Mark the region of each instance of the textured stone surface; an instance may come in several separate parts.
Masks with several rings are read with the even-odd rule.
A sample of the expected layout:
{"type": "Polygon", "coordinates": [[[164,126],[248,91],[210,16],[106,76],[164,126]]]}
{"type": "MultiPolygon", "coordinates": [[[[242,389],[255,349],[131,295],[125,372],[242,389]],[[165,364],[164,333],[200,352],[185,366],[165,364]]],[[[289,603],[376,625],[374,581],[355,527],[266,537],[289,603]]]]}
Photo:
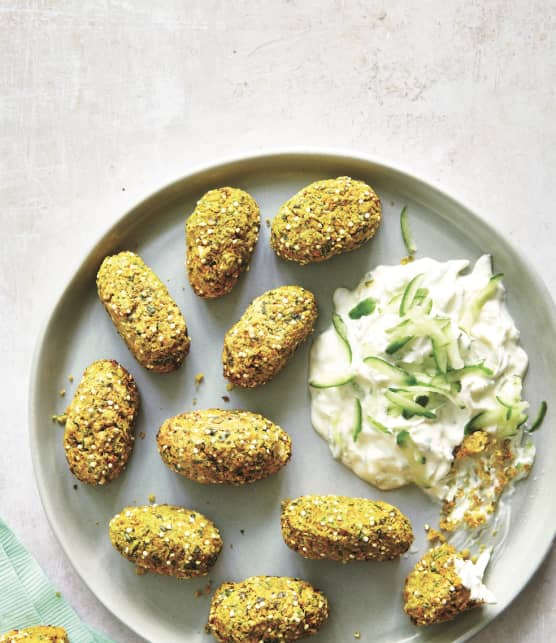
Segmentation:
{"type": "MultiPolygon", "coordinates": [[[[0,343],[4,425],[0,474],[0,511],[84,619],[122,643],[139,640],[104,609],[75,574],[49,530],[32,478],[26,426],[29,366],[39,326],[85,251],[113,220],[147,194],[196,165],[241,153],[296,146],[338,148],[380,156],[441,184],[447,191],[462,198],[521,247],[552,289],[556,287],[556,264],[553,257],[556,150],[555,88],[556,66],[556,1],[473,0],[463,3],[440,0],[366,2],[327,0],[244,2],[237,0],[162,0],[155,2],[124,0],[4,0],[0,7],[0,272],[0,343]]],[[[549,641],[556,630],[554,605],[556,557],[553,553],[511,609],[475,639],[485,643],[549,641]]]]}

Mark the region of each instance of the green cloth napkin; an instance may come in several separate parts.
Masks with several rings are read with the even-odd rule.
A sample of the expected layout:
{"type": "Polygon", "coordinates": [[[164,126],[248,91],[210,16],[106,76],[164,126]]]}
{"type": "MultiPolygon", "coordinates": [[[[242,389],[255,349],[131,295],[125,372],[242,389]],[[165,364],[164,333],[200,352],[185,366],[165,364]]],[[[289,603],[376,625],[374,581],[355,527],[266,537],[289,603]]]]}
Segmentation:
{"type": "Polygon", "coordinates": [[[71,643],[114,643],[112,640],[96,632],[81,622],[76,613],[51,585],[39,565],[0,518],[0,634],[13,629],[19,629],[35,625],[53,625],[65,627],[71,643]]]}

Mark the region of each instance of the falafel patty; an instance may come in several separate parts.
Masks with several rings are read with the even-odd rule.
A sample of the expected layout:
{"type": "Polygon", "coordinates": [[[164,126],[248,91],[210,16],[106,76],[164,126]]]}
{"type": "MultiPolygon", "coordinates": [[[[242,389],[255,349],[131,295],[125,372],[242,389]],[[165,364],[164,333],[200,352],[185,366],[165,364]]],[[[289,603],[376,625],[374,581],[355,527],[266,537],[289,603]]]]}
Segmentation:
{"type": "Polygon", "coordinates": [[[283,204],[272,222],[271,231],[271,245],[277,255],[283,259],[294,261],[302,265],[312,262],[319,262],[327,260],[336,255],[357,249],[375,235],[381,221],[381,204],[379,198],[371,187],[363,182],[345,176],[337,178],[318,181],[308,185],[283,204]]]}
{"type": "Polygon", "coordinates": [[[290,642],[316,633],[328,618],[328,601],[322,593],[305,581],[286,577],[256,576],[237,583],[224,583],[216,591],[213,597],[206,630],[222,643],[274,643],[278,641],[290,642]]]}
{"type": "Polygon", "coordinates": [[[132,452],[134,441],[134,427],[139,405],[139,395],[134,379],[126,369],[114,360],[97,360],[87,367],[79,384],[67,412],[64,436],[64,446],[66,458],[71,471],[80,481],[93,485],[103,485],[115,479],[122,473],[132,452]]]}
{"type": "Polygon", "coordinates": [[[465,586],[457,570],[457,563],[464,564],[464,558],[451,544],[443,543],[429,550],[419,561],[406,579],[403,594],[405,611],[416,625],[430,625],[450,621],[464,611],[480,606],[485,600],[472,600],[471,595],[471,590],[465,586]]]}
{"type": "Polygon", "coordinates": [[[313,559],[330,559],[345,563],[357,560],[368,560],[381,561],[395,559],[408,550],[414,538],[410,520],[395,507],[387,503],[367,499],[333,495],[318,496],[308,495],[291,500],[282,502],[281,528],[285,543],[303,557],[313,559]]]}
{"type": "Polygon", "coordinates": [[[19,629],[12,630],[0,636],[0,643],[69,643],[69,639],[66,631],[63,627],[48,626],[35,626],[17,630],[19,629]]]}
{"type": "Polygon", "coordinates": [[[165,285],[136,253],[125,251],[105,258],[97,274],[97,287],[99,296],[120,335],[137,361],[144,367],[155,372],[164,373],[176,370],[182,363],[189,352],[190,344],[185,320],[178,306],[169,293],[165,285]]]}
{"type": "Polygon", "coordinates": [[[248,269],[250,259],[257,241],[260,225],[260,214],[258,205],[248,193],[236,188],[224,187],[208,191],[198,202],[195,209],[186,221],[186,240],[187,252],[186,265],[189,281],[195,293],[202,298],[216,298],[229,293],[237,282],[241,274],[248,269]]]}
{"type": "Polygon", "coordinates": [[[240,485],[257,481],[277,472],[286,464],[291,455],[291,439],[285,431],[269,420],[258,414],[247,411],[235,410],[205,409],[181,414],[165,421],[157,434],[158,449],[162,459],[171,470],[192,480],[203,483],[240,485]]]}
{"type": "Polygon", "coordinates": [[[251,388],[265,384],[283,369],[297,348],[313,331],[318,312],[315,296],[303,287],[289,285],[267,291],[252,301],[240,319],[225,335],[222,357],[224,375],[232,384],[245,388],[251,388]]]}
{"type": "Polygon", "coordinates": [[[187,579],[206,575],[214,565],[222,548],[222,540],[219,532],[213,522],[198,512],[177,506],[163,504],[159,505],[126,507],[113,517],[109,524],[109,534],[111,542],[123,557],[135,564],[140,571],[150,571],[158,574],[187,579]]]}

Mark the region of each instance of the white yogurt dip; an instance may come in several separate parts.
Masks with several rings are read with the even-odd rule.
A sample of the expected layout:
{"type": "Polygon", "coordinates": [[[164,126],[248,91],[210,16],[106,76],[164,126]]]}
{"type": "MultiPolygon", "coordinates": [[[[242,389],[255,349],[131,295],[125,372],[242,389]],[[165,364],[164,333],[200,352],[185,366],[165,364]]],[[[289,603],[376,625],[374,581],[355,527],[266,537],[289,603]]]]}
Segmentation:
{"type": "MultiPolygon", "coordinates": [[[[522,379],[527,369],[527,354],[518,344],[519,333],[507,309],[501,275],[493,275],[490,256],[484,255],[469,272],[467,260],[440,262],[427,258],[402,265],[380,266],[366,275],[354,290],[340,289],[335,292],[333,324],[315,340],[311,351],[309,377],[312,399],[312,422],[315,429],[328,443],[333,454],[360,477],[381,489],[392,489],[414,482],[437,499],[462,499],[456,488],[478,472],[470,466],[464,471],[454,466],[454,454],[466,436],[478,431],[495,437],[501,445],[506,438],[519,445],[528,404],[521,400],[522,379]]],[[[527,449],[516,449],[523,471],[530,469],[534,456],[534,447],[527,445],[527,449]]],[[[462,500],[458,505],[462,520],[467,510],[462,500]]]]}

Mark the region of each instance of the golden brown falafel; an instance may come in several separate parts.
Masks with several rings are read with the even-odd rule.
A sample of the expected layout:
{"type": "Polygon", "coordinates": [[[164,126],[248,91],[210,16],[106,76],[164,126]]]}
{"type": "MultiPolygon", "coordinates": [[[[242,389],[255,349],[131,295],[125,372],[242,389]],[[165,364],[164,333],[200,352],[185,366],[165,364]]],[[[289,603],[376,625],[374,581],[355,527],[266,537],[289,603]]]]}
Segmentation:
{"type": "Polygon", "coordinates": [[[212,600],[207,629],[220,643],[269,643],[278,641],[289,642],[314,634],[321,628],[328,616],[328,601],[322,593],[304,581],[286,577],[259,576],[248,578],[238,583],[224,583],[216,591],[212,600]]]}
{"type": "Polygon", "coordinates": [[[253,300],[240,319],[226,334],[222,356],[224,376],[233,384],[245,388],[251,388],[265,384],[282,370],[297,348],[309,335],[313,330],[318,313],[315,297],[312,293],[298,286],[283,286],[266,292],[253,300]]]}
{"type": "Polygon", "coordinates": [[[449,621],[453,619],[464,611],[482,605],[481,601],[471,600],[471,590],[464,586],[461,578],[456,570],[455,564],[456,558],[463,559],[452,545],[444,543],[429,550],[419,561],[406,579],[403,594],[405,604],[404,609],[416,625],[429,625],[449,621]]]}
{"type": "Polygon", "coordinates": [[[111,520],[109,526],[110,540],[119,553],[141,570],[186,579],[206,575],[214,565],[222,548],[222,540],[219,532],[214,523],[200,513],[181,507],[163,504],[159,505],[125,507],[111,520]]]}
{"type": "Polygon", "coordinates": [[[295,261],[302,265],[312,262],[324,261],[338,254],[350,251],[358,248],[375,235],[381,221],[381,204],[379,198],[371,187],[363,182],[345,177],[318,181],[308,185],[283,204],[272,222],[271,235],[271,245],[278,256],[284,259],[295,261]]]}
{"type": "Polygon", "coordinates": [[[60,627],[46,625],[47,626],[35,626],[17,630],[12,630],[0,636],[0,643],[69,643],[69,639],[66,630],[60,627]]]}
{"type": "Polygon", "coordinates": [[[230,292],[243,272],[248,269],[250,259],[257,241],[260,224],[260,214],[258,205],[249,194],[237,188],[225,187],[208,191],[198,202],[195,209],[186,221],[186,237],[187,253],[186,266],[190,283],[196,295],[206,298],[214,298],[222,296],[230,292]]]}
{"type": "Polygon", "coordinates": [[[287,433],[269,420],[258,414],[247,411],[235,410],[205,409],[181,414],[165,421],[158,431],[157,440],[159,452],[164,462],[171,470],[197,482],[218,484],[225,483],[237,485],[254,482],[275,473],[285,465],[291,456],[291,439],[287,433]]]}
{"type": "Polygon", "coordinates": [[[117,330],[138,362],[144,367],[155,372],[164,373],[176,370],[182,363],[189,352],[190,342],[184,317],[163,283],[136,253],[126,251],[105,258],[98,272],[97,279],[98,294],[117,330]]]}
{"type": "Polygon", "coordinates": [[[88,366],[83,375],[67,412],[64,437],[64,449],[70,470],[80,481],[93,485],[102,485],[115,479],[122,473],[132,452],[134,440],[134,426],[139,406],[139,395],[134,379],[126,369],[113,360],[99,360],[88,366]]]}
{"type": "Polygon", "coordinates": [[[332,495],[319,496],[307,495],[291,500],[282,502],[281,528],[285,543],[303,557],[313,559],[331,559],[345,563],[357,560],[372,560],[381,561],[395,559],[408,550],[414,538],[410,520],[395,507],[384,502],[360,498],[332,495]]]}

